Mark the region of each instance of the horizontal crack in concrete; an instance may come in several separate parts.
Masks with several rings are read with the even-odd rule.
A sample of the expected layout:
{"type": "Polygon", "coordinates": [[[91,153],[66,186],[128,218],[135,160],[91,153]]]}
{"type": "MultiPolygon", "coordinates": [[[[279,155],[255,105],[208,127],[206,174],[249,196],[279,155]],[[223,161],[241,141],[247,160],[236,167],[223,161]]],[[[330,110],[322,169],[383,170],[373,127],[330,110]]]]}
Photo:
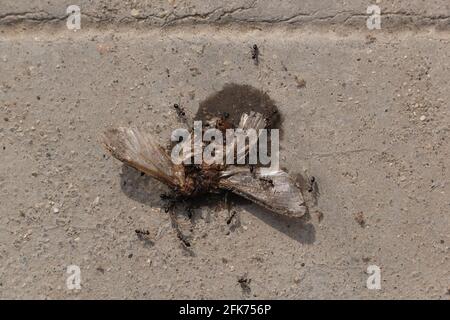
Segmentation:
{"type": "MultiPolygon", "coordinates": [[[[255,0],[247,6],[243,6],[226,10],[222,8],[217,8],[205,13],[195,13],[178,16],[173,11],[165,15],[151,14],[139,16],[100,16],[84,12],[81,17],[87,22],[106,23],[110,23],[115,25],[128,24],[135,22],[157,22],[157,27],[162,27],[176,25],[188,25],[192,23],[198,23],[221,24],[225,21],[229,23],[242,24],[251,24],[258,23],[269,24],[304,25],[327,22],[331,24],[336,24],[337,22],[346,23],[354,19],[365,19],[369,16],[365,14],[357,14],[352,11],[344,11],[338,12],[332,15],[320,16],[318,12],[308,13],[297,13],[288,17],[270,17],[266,18],[256,17],[239,17],[237,14],[255,9],[257,0],[255,0]]],[[[0,24],[11,25],[27,22],[33,23],[62,21],[68,17],[68,14],[57,16],[44,11],[38,11],[36,12],[29,12],[7,13],[0,16],[0,24]]],[[[450,22],[450,15],[434,15],[428,16],[406,12],[384,12],[381,17],[388,18],[389,23],[421,25],[427,25],[431,22],[450,22]]]]}

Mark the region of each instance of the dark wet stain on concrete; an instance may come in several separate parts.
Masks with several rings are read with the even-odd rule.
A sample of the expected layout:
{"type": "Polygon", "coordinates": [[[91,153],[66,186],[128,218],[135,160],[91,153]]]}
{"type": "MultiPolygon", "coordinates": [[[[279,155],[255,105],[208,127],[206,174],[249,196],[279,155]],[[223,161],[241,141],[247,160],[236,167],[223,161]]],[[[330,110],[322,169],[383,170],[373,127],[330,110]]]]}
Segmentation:
{"type": "Polygon", "coordinates": [[[226,117],[228,121],[235,127],[237,127],[242,113],[253,111],[262,113],[267,120],[267,124],[266,128],[275,129],[280,129],[282,119],[278,109],[274,101],[270,98],[268,94],[260,90],[249,85],[244,85],[232,83],[224,86],[222,90],[213,94],[201,102],[197,113],[194,120],[208,121],[213,117],[226,117]]]}

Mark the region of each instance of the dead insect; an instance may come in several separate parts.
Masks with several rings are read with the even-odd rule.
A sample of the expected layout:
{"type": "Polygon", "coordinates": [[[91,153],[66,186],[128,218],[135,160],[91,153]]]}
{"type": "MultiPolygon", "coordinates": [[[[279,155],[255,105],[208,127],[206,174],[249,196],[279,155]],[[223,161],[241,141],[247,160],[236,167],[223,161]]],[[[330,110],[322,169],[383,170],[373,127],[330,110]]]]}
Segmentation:
{"type": "Polygon", "coordinates": [[[255,43],[252,47],[251,54],[252,54],[252,58],[254,61],[255,65],[258,65],[259,63],[259,49],[257,45],[255,43]]]}
{"type": "MultiPolygon", "coordinates": [[[[100,138],[100,142],[109,153],[122,162],[168,185],[177,197],[188,198],[209,193],[215,193],[221,190],[229,191],[248,199],[274,212],[293,217],[302,217],[307,210],[305,202],[301,192],[294,179],[284,171],[277,169],[271,171],[256,167],[245,165],[228,165],[212,164],[190,165],[182,163],[174,164],[166,150],[157,143],[155,138],[135,128],[120,127],[107,130],[100,138]]],[[[245,130],[252,129],[259,130],[264,128],[265,124],[262,114],[255,112],[243,113],[238,128],[245,130]]],[[[170,212],[175,203],[168,198],[169,202],[166,212],[170,212]]],[[[245,158],[253,145],[249,145],[242,154],[245,158]]],[[[194,157],[193,151],[184,155],[185,159],[194,157]]],[[[188,140],[181,142],[191,145],[192,141],[188,140]]]]}

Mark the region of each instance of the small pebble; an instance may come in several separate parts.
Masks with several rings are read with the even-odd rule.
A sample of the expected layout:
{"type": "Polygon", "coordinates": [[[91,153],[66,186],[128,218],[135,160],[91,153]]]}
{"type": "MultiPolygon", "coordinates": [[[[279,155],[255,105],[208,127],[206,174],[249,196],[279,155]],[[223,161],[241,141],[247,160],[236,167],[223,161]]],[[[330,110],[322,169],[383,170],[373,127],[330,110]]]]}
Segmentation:
{"type": "Polygon", "coordinates": [[[94,200],[92,204],[94,205],[92,206],[97,206],[98,205],[100,200],[99,196],[97,196],[94,200]]]}

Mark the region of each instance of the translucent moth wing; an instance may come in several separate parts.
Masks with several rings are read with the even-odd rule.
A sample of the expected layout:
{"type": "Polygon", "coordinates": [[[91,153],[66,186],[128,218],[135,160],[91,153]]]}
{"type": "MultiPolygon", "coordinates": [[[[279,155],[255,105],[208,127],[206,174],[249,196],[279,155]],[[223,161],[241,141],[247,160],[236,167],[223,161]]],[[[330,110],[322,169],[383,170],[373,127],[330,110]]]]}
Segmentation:
{"type": "MultiPolygon", "coordinates": [[[[236,133],[232,136],[232,140],[226,143],[234,147],[237,139],[237,135],[241,134],[245,135],[245,131],[249,129],[253,129],[257,132],[265,127],[265,121],[263,116],[261,113],[250,111],[250,114],[244,113],[242,114],[238,128],[244,131],[241,133],[236,133]]],[[[194,140],[191,135],[191,139],[186,141],[181,142],[180,149],[185,151],[182,156],[180,162],[186,163],[190,163],[190,160],[197,157],[201,158],[203,154],[205,145],[203,141],[199,142],[201,146],[200,148],[194,148],[194,140]]],[[[246,143],[244,152],[236,154],[236,159],[237,163],[241,163],[238,160],[246,157],[248,153],[249,149],[253,148],[255,143],[257,144],[258,140],[253,141],[250,140],[246,143]]],[[[221,150],[224,146],[222,142],[214,141],[210,141],[208,144],[210,149],[221,150]]],[[[216,128],[217,124],[218,118],[214,118],[208,123],[210,128],[216,128]]],[[[236,147],[234,150],[229,151],[235,151],[236,147]]]]}
{"type": "Polygon", "coordinates": [[[174,188],[179,188],[183,186],[185,181],[185,174],[183,165],[174,165],[171,160],[170,156],[166,152],[155,140],[151,135],[143,133],[135,128],[130,128],[121,127],[109,129],[100,136],[100,142],[109,153],[116,158],[124,163],[174,188]]]}
{"type": "Polygon", "coordinates": [[[227,170],[222,172],[218,187],[231,191],[260,205],[268,209],[277,213],[293,217],[301,217],[306,213],[307,209],[305,202],[300,189],[296,184],[294,179],[287,173],[281,170],[271,171],[262,171],[259,168],[252,171],[247,167],[229,167],[227,170]]]}
{"type": "Polygon", "coordinates": [[[263,115],[260,113],[252,111],[251,110],[249,114],[245,113],[242,114],[239,125],[239,128],[245,129],[249,129],[252,128],[258,130],[258,129],[262,129],[264,128],[266,124],[263,115]]]}
{"type": "MultiPolygon", "coordinates": [[[[230,146],[234,146],[236,144],[238,135],[246,135],[248,129],[253,129],[258,134],[260,129],[264,129],[266,124],[264,117],[261,113],[250,111],[248,114],[244,112],[241,116],[240,121],[238,128],[243,130],[240,132],[236,132],[232,140],[226,143],[230,145],[230,146]]],[[[255,140],[249,139],[248,144],[246,142],[244,152],[236,152],[236,163],[241,163],[245,162],[245,158],[247,157],[249,150],[257,146],[258,140],[258,135],[255,140]]],[[[234,150],[227,150],[227,152],[234,152],[234,150]]]]}

